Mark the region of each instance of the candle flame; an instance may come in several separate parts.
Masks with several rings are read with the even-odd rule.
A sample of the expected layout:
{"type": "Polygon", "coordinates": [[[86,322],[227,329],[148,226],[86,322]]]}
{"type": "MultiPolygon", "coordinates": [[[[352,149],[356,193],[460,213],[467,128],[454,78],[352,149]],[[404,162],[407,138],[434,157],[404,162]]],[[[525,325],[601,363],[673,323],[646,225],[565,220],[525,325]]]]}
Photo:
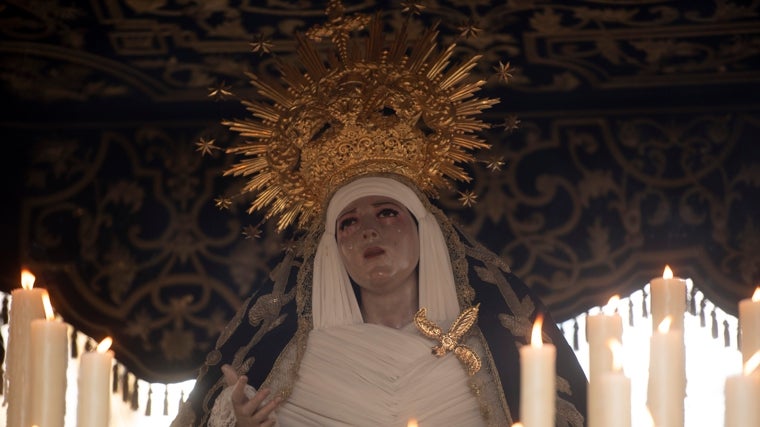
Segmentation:
{"type": "Polygon", "coordinates": [[[21,284],[23,289],[28,290],[32,289],[35,281],[35,276],[29,270],[25,269],[24,268],[21,272],[21,284]]]}
{"type": "Polygon", "coordinates": [[[96,351],[99,353],[103,353],[107,352],[110,348],[112,344],[112,340],[113,341],[111,337],[105,337],[98,345],[96,351]]]}
{"type": "Polygon", "coordinates": [[[672,317],[670,316],[666,316],[660,323],[658,326],[658,332],[663,333],[667,333],[669,332],[672,321],[672,317]]]}
{"type": "Polygon", "coordinates": [[[414,418],[410,418],[408,422],[407,427],[418,427],[418,423],[416,419],[414,418]]]}
{"type": "Polygon", "coordinates": [[[535,348],[540,348],[543,346],[542,337],[542,329],[543,317],[540,313],[536,318],[533,327],[531,337],[531,346],[535,348]]]}
{"type": "Polygon", "coordinates": [[[750,375],[756,370],[760,367],[760,350],[758,350],[748,359],[744,365],[744,370],[743,368],[744,375],[750,375]]]}
{"type": "Polygon", "coordinates": [[[666,265],[662,277],[665,279],[672,279],[673,277],[673,273],[671,269],[668,265],[666,265]]]}
{"type": "Polygon", "coordinates": [[[760,286],[758,286],[755,291],[752,297],[752,301],[755,302],[760,302],[760,286]]]}
{"type": "Polygon", "coordinates": [[[622,345],[619,340],[613,338],[607,341],[607,345],[610,350],[612,354],[612,365],[614,371],[618,371],[622,370],[623,363],[622,362],[622,345]]]}
{"type": "Polygon", "coordinates": [[[513,423],[511,427],[523,427],[523,424],[519,422],[513,423]]]}
{"type": "Polygon", "coordinates": [[[617,306],[620,300],[620,296],[618,295],[613,295],[608,301],[608,303],[602,308],[602,312],[605,314],[609,315],[614,314],[617,310],[617,306]]]}
{"type": "Polygon", "coordinates": [[[46,319],[48,320],[52,320],[56,317],[55,316],[48,292],[44,292],[42,295],[42,301],[45,313],[46,319]]]}

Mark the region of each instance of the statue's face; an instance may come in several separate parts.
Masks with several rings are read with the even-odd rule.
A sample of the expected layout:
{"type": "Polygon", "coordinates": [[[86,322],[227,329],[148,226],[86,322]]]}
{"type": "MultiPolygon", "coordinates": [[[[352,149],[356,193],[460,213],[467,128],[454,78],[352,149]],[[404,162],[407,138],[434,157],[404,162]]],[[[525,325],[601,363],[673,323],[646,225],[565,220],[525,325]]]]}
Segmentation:
{"type": "Polygon", "coordinates": [[[380,196],[366,196],[358,199],[351,203],[341,212],[336,222],[336,237],[342,261],[350,277],[361,287],[363,292],[376,292],[380,293],[391,292],[399,287],[410,283],[417,284],[417,266],[420,254],[418,230],[413,217],[406,207],[391,198],[380,196]]]}

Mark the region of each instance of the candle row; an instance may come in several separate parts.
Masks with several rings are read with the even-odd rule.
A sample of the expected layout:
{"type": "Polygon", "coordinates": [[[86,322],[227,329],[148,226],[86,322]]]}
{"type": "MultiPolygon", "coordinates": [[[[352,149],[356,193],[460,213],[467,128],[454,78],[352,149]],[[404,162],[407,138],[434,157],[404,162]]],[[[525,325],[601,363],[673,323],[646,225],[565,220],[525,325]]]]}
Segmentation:
{"type": "MultiPolygon", "coordinates": [[[[684,329],[684,318],[686,303],[686,285],[684,280],[674,277],[667,265],[662,277],[650,280],[652,324],[653,329],[650,341],[649,376],[647,388],[647,404],[653,425],[660,427],[683,427],[686,384],[684,329]]],[[[589,347],[589,376],[587,426],[592,427],[631,427],[631,381],[623,374],[620,356],[622,352],[622,320],[616,311],[609,310],[620,300],[615,295],[602,310],[601,314],[587,317],[586,331],[589,347]]],[[[725,427],[760,426],[760,317],[760,286],[751,299],[739,301],[739,323],[742,340],[743,373],[725,379],[725,427]]],[[[541,316],[534,325],[530,346],[520,348],[521,372],[520,422],[512,426],[537,427],[550,427],[554,425],[555,399],[556,352],[554,346],[541,343],[541,316]]]]}
{"type": "MultiPolygon", "coordinates": [[[[684,427],[684,404],[686,384],[684,334],[683,327],[686,299],[686,285],[684,279],[674,278],[671,269],[666,265],[663,277],[650,280],[652,324],[653,330],[650,342],[649,375],[647,389],[647,405],[653,424],[659,427],[684,427]]],[[[612,352],[605,348],[605,343],[622,341],[622,320],[616,312],[610,313],[607,309],[616,303],[617,297],[613,297],[601,314],[587,317],[587,337],[589,345],[588,427],[630,426],[630,382],[612,362],[612,352]]],[[[760,357],[760,286],[751,299],[742,300],[739,305],[739,324],[742,340],[742,356],[744,363],[744,373],[726,379],[725,401],[725,427],[760,426],[760,373],[757,368],[760,357]]]]}
{"type": "MultiPolygon", "coordinates": [[[[35,276],[26,270],[22,272],[22,288],[12,291],[9,318],[9,339],[6,359],[7,397],[7,427],[25,427],[31,425],[42,427],[63,427],[66,407],[65,400],[67,383],[66,374],[68,363],[68,326],[55,315],[46,289],[33,288],[35,276]]],[[[80,360],[78,387],[77,427],[103,427],[108,425],[110,412],[110,382],[113,354],[110,350],[111,338],[105,338],[96,351],[83,353],[80,360]]]]}
{"type": "MultiPolygon", "coordinates": [[[[34,276],[26,270],[22,274],[22,289],[13,290],[10,313],[9,340],[6,362],[8,392],[7,426],[12,427],[35,425],[41,427],[63,427],[65,410],[66,373],[68,357],[67,326],[59,319],[55,318],[48,294],[44,289],[33,288],[34,276]]],[[[647,404],[655,426],[662,427],[683,427],[686,379],[683,325],[686,297],[686,282],[673,276],[667,265],[663,277],[650,280],[651,306],[653,329],[650,345],[650,363],[647,404]]],[[[618,314],[606,309],[615,305],[618,298],[614,296],[600,314],[587,317],[587,336],[589,347],[588,427],[631,426],[630,380],[623,374],[619,356],[622,346],[622,320],[618,314]]],[[[751,299],[739,301],[739,316],[742,344],[743,373],[725,379],[725,427],[760,425],[760,368],[760,286],[751,299]]],[[[554,425],[555,404],[556,348],[542,340],[542,317],[538,315],[532,331],[531,345],[520,348],[521,368],[521,394],[520,405],[521,423],[526,427],[550,427],[554,425]]],[[[114,352],[109,350],[112,341],[107,337],[94,352],[86,352],[81,356],[78,389],[77,426],[82,427],[108,426],[110,410],[110,378],[114,352]]]]}

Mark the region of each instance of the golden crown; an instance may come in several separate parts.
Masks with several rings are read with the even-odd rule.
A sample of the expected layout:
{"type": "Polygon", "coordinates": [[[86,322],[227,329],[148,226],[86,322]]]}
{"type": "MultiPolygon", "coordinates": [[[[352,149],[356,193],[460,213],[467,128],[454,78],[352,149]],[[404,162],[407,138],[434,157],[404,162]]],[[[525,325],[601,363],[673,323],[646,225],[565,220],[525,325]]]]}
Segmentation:
{"type": "Polygon", "coordinates": [[[328,23],[310,28],[304,35],[297,35],[297,52],[301,65],[280,64],[281,83],[250,74],[250,82],[265,101],[243,100],[253,118],[229,120],[222,123],[245,138],[243,143],[225,150],[242,158],[224,173],[249,178],[242,192],[256,194],[247,212],[264,211],[266,219],[277,218],[277,230],[281,231],[291,225],[304,228],[321,215],[332,192],[353,177],[371,173],[396,173],[407,177],[430,197],[438,197],[438,190],[450,186],[448,180],[469,182],[470,178],[461,165],[474,161],[473,150],[489,147],[475,133],[489,126],[475,117],[499,101],[473,96],[485,81],[463,82],[481,57],[475,56],[457,66],[449,66],[455,44],[439,51],[437,44],[438,26],[431,27],[412,43],[408,40],[409,18],[388,43],[378,14],[373,17],[360,14],[346,16],[341,1],[332,0],[327,7],[328,23]],[[352,33],[369,29],[366,38],[351,38],[352,33]]]}

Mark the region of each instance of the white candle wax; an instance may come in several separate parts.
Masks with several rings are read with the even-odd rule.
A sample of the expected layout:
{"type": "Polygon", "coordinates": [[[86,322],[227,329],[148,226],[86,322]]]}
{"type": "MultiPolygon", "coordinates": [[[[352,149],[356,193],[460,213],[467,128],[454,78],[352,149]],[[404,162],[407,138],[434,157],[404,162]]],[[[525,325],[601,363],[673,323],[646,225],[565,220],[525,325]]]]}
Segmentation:
{"type": "Polygon", "coordinates": [[[725,384],[725,427],[741,427],[760,426],[760,374],[756,374],[750,375],[734,375],[727,378],[725,384]]]}
{"type": "Polygon", "coordinates": [[[8,343],[6,357],[5,379],[6,377],[7,421],[7,427],[29,427],[31,367],[29,363],[31,351],[31,320],[45,318],[42,296],[48,292],[44,289],[33,288],[34,278],[28,271],[23,271],[22,276],[23,288],[12,290],[9,318],[8,343]]]}
{"type": "Polygon", "coordinates": [[[757,287],[751,299],[744,299],[739,302],[739,321],[741,333],[741,347],[743,363],[747,362],[753,354],[760,350],[760,287],[757,287]]]}
{"type": "Polygon", "coordinates": [[[679,278],[674,278],[672,272],[667,265],[662,278],[654,278],[650,282],[652,325],[654,331],[666,316],[672,316],[670,330],[683,330],[684,315],[686,306],[686,285],[685,281],[679,278]]]}
{"type": "Polygon", "coordinates": [[[632,423],[631,404],[631,380],[619,371],[602,373],[597,379],[601,397],[599,402],[601,402],[597,425],[607,427],[631,427],[632,423]]]}
{"type": "Polygon", "coordinates": [[[556,401],[556,347],[550,344],[542,343],[541,334],[542,319],[538,317],[534,325],[531,343],[520,348],[521,373],[520,386],[520,421],[524,427],[554,427],[555,423],[556,401]]]}
{"type": "Polygon", "coordinates": [[[610,371],[599,374],[595,380],[599,393],[599,404],[595,406],[599,413],[595,414],[596,420],[596,425],[606,427],[631,427],[632,420],[631,413],[631,380],[625,376],[622,370],[622,359],[623,351],[621,342],[615,338],[607,340],[609,352],[612,356],[611,367],[610,371]]]}
{"type": "Polygon", "coordinates": [[[587,339],[589,346],[589,376],[592,380],[595,375],[613,371],[613,356],[608,346],[609,340],[614,339],[622,343],[622,336],[623,328],[621,316],[616,313],[611,314],[599,313],[601,314],[587,316],[586,321],[586,327],[587,339]]]}
{"type": "MultiPolygon", "coordinates": [[[[100,345],[97,351],[83,353],[80,360],[78,383],[77,427],[108,427],[110,418],[110,388],[113,357],[114,353],[108,349],[103,350],[100,345]]],[[[110,337],[108,343],[110,347],[110,337]]]]}
{"type": "Polygon", "coordinates": [[[683,339],[683,332],[679,330],[662,330],[662,324],[669,323],[669,316],[651,336],[650,351],[647,405],[654,421],[654,425],[658,427],[684,427],[685,370],[685,351],[683,339]]]}
{"type": "Polygon", "coordinates": [[[63,427],[66,406],[65,399],[67,382],[66,375],[68,360],[68,333],[66,324],[58,320],[52,319],[52,309],[47,298],[43,298],[43,303],[47,302],[46,313],[47,319],[41,319],[33,320],[31,326],[31,365],[32,369],[31,380],[31,408],[30,423],[39,427],[63,427]]]}
{"type": "Polygon", "coordinates": [[[605,392],[600,387],[597,379],[603,375],[612,372],[613,367],[612,354],[607,344],[611,338],[622,342],[622,318],[617,314],[602,314],[587,316],[586,321],[586,333],[589,346],[589,384],[587,389],[588,427],[606,427],[601,416],[604,409],[600,406],[603,398],[601,393],[605,392]]]}

